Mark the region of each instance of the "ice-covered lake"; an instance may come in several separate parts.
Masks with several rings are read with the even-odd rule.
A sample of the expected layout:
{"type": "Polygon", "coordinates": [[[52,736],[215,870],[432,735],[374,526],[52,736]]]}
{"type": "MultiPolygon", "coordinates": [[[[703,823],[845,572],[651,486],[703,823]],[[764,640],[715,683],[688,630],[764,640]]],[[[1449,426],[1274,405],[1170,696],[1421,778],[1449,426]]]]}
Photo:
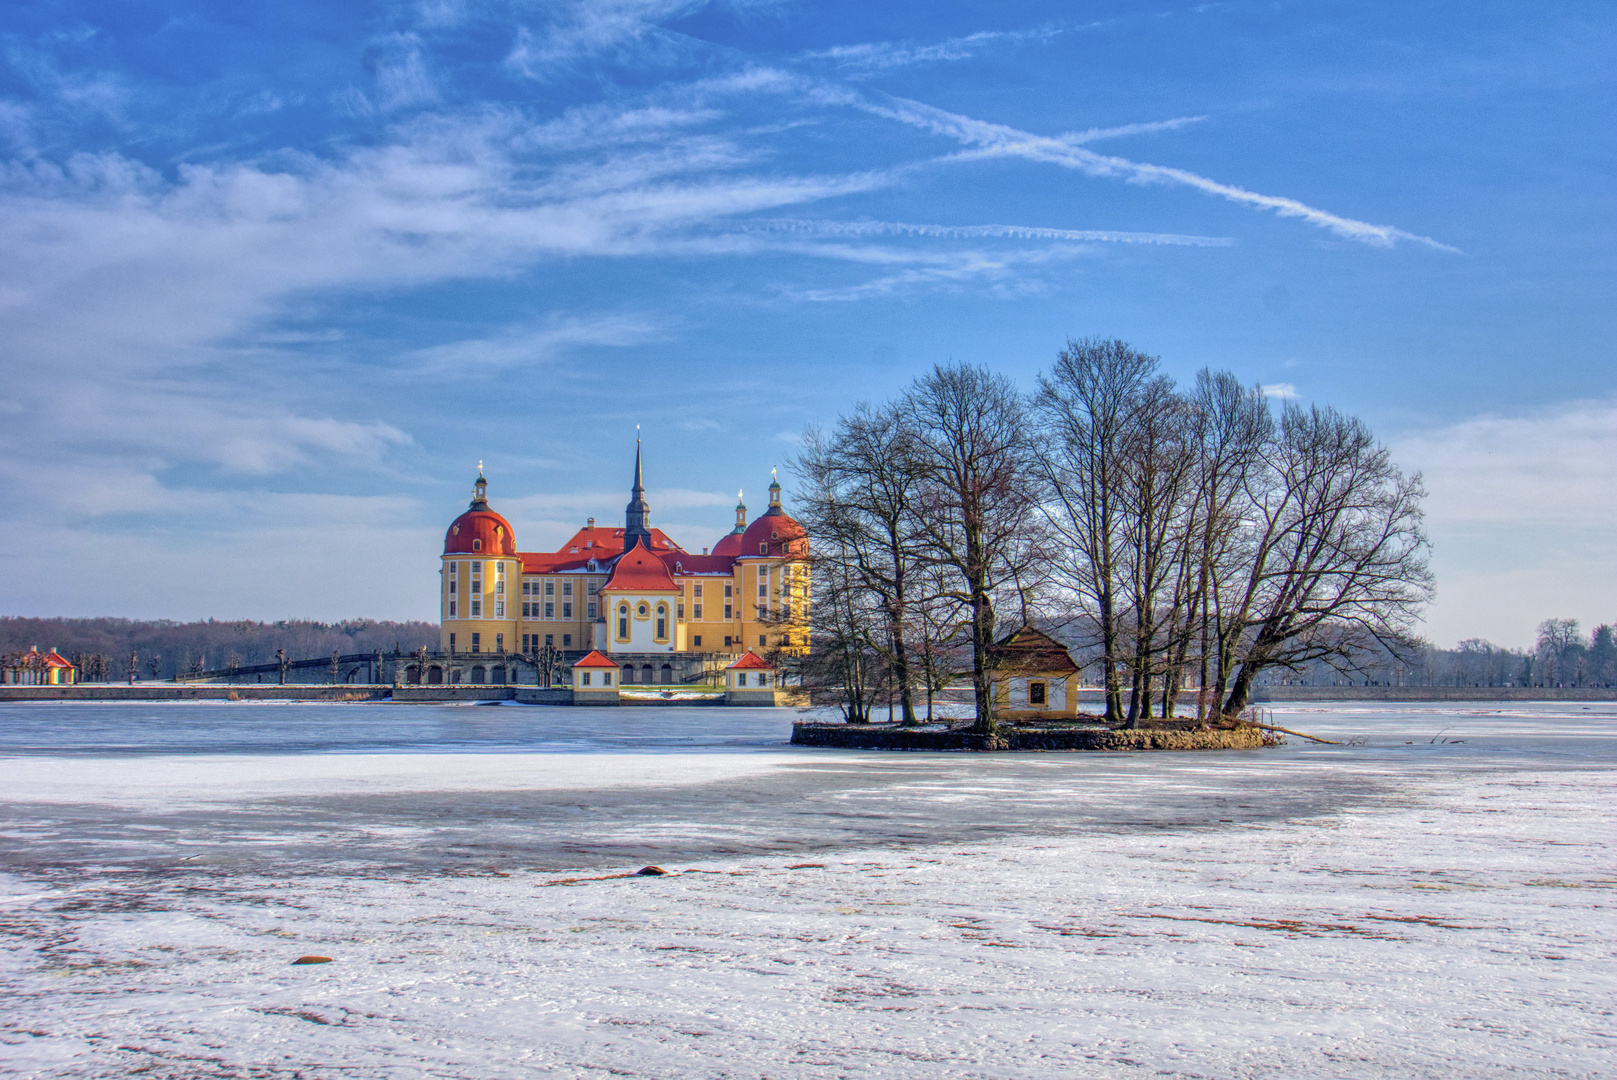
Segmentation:
{"type": "Polygon", "coordinates": [[[1195,754],[902,755],[791,748],[786,710],[259,704],[0,704],[0,1074],[32,1076],[276,1077],[793,1076],[1588,1077],[1617,1075],[1614,824],[1617,705],[1314,705],[1275,709],[1275,722],[1354,744],[1195,754]],[[675,871],[664,877],[619,876],[649,862],[675,871]],[[291,966],[307,952],[334,957],[332,964],[291,966]]]}

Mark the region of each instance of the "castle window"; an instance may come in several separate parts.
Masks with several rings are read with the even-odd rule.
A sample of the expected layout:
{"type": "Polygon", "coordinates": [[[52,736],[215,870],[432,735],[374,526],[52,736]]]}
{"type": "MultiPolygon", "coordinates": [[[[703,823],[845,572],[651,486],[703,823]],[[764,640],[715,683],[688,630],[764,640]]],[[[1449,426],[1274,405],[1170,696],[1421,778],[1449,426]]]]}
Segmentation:
{"type": "Polygon", "coordinates": [[[627,605],[620,605],[618,612],[618,629],[617,636],[620,641],[627,641],[629,637],[628,620],[628,609],[627,605]]]}
{"type": "Polygon", "coordinates": [[[554,619],[554,602],[547,602],[544,606],[544,618],[549,619],[554,619]]]}
{"type": "Polygon", "coordinates": [[[571,581],[563,582],[562,596],[569,597],[573,595],[573,585],[571,581]]]}
{"type": "Polygon", "coordinates": [[[502,653],[505,651],[503,633],[496,633],[496,651],[502,653]]]}
{"type": "Polygon", "coordinates": [[[698,635],[693,637],[693,648],[699,648],[702,646],[702,637],[698,635]]]}
{"type": "Polygon", "coordinates": [[[792,605],[788,603],[782,605],[781,612],[781,616],[784,620],[788,620],[792,619],[792,605]]]}
{"type": "Polygon", "coordinates": [[[703,588],[702,583],[698,582],[693,585],[693,594],[694,598],[701,598],[703,594],[703,588]]]}
{"type": "Polygon", "coordinates": [[[471,603],[471,616],[475,618],[481,616],[481,601],[474,599],[471,603]]]}
{"type": "Polygon", "coordinates": [[[452,632],[449,636],[449,650],[451,653],[455,651],[456,639],[456,635],[452,632]]]}
{"type": "Polygon", "coordinates": [[[564,602],[562,605],[562,617],[565,619],[570,619],[574,616],[572,611],[573,607],[572,603],[568,602],[564,602]]]}
{"type": "Polygon", "coordinates": [[[452,578],[449,582],[448,590],[451,595],[455,595],[457,591],[458,581],[452,578]]]}
{"type": "MultiPolygon", "coordinates": [[[[589,595],[593,596],[598,593],[600,586],[599,582],[592,580],[587,583],[587,590],[589,595]]],[[[594,567],[592,562],[591,568],[593,571],[594,567]]]]}
{"type": "Polygon", "coordinates": [[[524,601],[521,606],[521,613],[523,618],[529,617],[531,612],[531,603],[524,601]]]}
{"type": "Polygon", "coordinates": [[[763,555],[767,554],[767,542],[759,542],[759,554],[763,555]]]}
{"type": "Polygon", "coordinates": [[[684,621],[685,615],[685,611],[684,604],[682,603],[676,605],[676,620],[684,621]]]}
{"type": "Polygon", "coordinates": [[[593,602],[588,604],[588,617],[591,621],[598,617],[598,611],[597,604],[593,602]]]}
{"type": "Polygon", "coordinates": [[[471,651],[474,653],[480,652],[480,633],[475,632],[470,636],[472,637],[471,646],[471,651]]]}
{"type": "Polygon", "coordinates": [[[451,562],[449,565],[449,572],[452,577],[457,574],[459,564],[455,562],[451,562]]]}
{"type": "Polygon", "coordinates": [[[637,611],[637,615],[642,618],[647,617],[649,610],[648,605],[642,601],[638,606],[637,611]]]}
{"type": "Polygon", "coordinates": [[[495,618],[505,618],[505,606],[504,601],[497,601],[495,607],[495,618]]]}
{"type": "Polygon", "coordinates": [[[655,637],[660,640],[666,640],[668,636],[667,629],[667,608],[663,605],[659,605],[657,609],[656,630],[655,637]]]}
{"type": "Polygon", "coordinates": [[[563,647],[571,647],[572,643],[572,635],[568,634],[563,634],[563,647]]]}
{"type": "Polygon", "coordinates": [[[524,634],[522,637],[522,652],[527,653],[530,648],[530,635],[524,634]]]}
{"type": "Polygon", "coordinates": [[[695,621],[702,621],[702,604],[695,604],[693,607],[693,617],[695,621]]]}
{"type": "Polygon", "coordinates": [[[591,672],[582,672],[580,685],[586,686],[591,685],[591,672]]]}
{"type": "Polygon", "coordinates": [[[531,595],[531,587],[532,583],[528,581],[524,581],[522,584],[522,595],[527,596],[531,595]]]}
{"type": "Polygon", "coordinates": [[[505,581],[502,576],[495,581],[495,592],[497,596],[503,596],[505,592],[505,581]]]}
{"type": "Polygon", "coordinates": [[[724,644],[727,648],[732,646],[732,637],[727,634],[724,638],[724,644]]]}
{"type": "Polygon", "coordinates": [[[728,603],[724,605],[724,617],[727,621],[733,618],[732,605],[728,603]]]}
{"type": "Polygon", "coordinates": [[[724,587],[724,596],[727,600],[732,597],[732,585],[726,584],[724,587]]]}
{"type": "Polygon", "coordinates": [[[761,634],[758,638],[758,645],[762,647],[766,646],[766,635],[761,634]]]}
{"type": "Polygon", "coordinates": [[[612,683],[612,674],[609,672],[603,672],[603,685],[610,686],[612,683]]]}
{"type": "Polygon", "coordinates": [[[481,539],[474,539],[472,545],[474,551],[481,551],[481,539]]]}
{"type": "Polygon", "coordinates": [[[550,596],[554,595],[554,581],[545,581],[544,592],[545,596],[550,596]]]}
{"type": "Polygon", "coordinates": [[[480,561],[475,561],[471,563],[471,571],[473,574],[480,575],[483,568],[483,563],[480,561]]]}
{"type": "Polygon", "coordinates": [[[457,617],[457,604],[455,600],[451,600],[449,603],[449,617],[453,618],[457,617]]]}

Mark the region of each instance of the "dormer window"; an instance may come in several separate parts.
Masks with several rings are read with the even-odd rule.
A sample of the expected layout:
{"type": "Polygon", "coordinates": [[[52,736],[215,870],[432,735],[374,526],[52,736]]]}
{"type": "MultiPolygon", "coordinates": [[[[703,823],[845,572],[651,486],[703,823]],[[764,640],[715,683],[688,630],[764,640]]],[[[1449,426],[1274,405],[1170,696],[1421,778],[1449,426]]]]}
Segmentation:
{"type": "Polygon", "coordinates": [[[587,564],[589,572],[595,572],[599,568],[596,560],[592,559],[587,564]]]}
{"type": "Polygon", "coordinates": [[[760,542],[759,547],[759,555],[767,555],[767,542],[760,542]]]}
{"type": "Polygon", "coordinates": [[[473,551],[481,551],[481,539],[474,539],[472,543],[472,547],[473,551]]]}

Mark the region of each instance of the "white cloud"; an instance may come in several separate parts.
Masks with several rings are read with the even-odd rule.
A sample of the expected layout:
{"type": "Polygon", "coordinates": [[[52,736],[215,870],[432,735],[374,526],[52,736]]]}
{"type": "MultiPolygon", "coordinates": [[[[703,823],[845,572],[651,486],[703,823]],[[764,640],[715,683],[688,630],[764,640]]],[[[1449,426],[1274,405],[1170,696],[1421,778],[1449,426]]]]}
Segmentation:
{"type": "Polygon", "coordinates": [[[629,346],[649,340],[661,333],[662,326],[641,316],[602,316],[591,318],[572,317],[560,319],[539,327],[512,327],[494,337],[470,339],[413,350],[401,358],[406,368],[421,373],[454,372],[473,378],[481,372],[492,374],[508,368],[548,363],[575,347],[596,345],[629,346]]]}
{"type": "MultiPolygon", "coordinates": [[[[843,98],[847,103],[876,114],[956,141],[973,149],[952,156],[952,161],[999,157],[1016,157],[1058,165],[1096,177],[1115,178],[1142,184],[1169,184],[1187,186],[1227,200],[1268,210],[1284,217],[1296,217],[1350,240],[1387,248],[1402,240],[1448,251],[1456,250],[1431,239],[1390,226],[1358,221],[1315,208],[1288,197],[1264,195],[1203,177],[1189,171],[1097,154],[1078,145],[1088,133],[1070,137],[1039,136],[1004,125],[979,120],[906,99],[892,98],[881,103],[861,98],[843,98]]],[[[1100,131],[1087,138],[1100,137],[1100,131]]]]}
{"type": "Polygon", "coordinates": [[[833,47],[802,54],[805,60],[828,60],[845,72],[856,74],[874,72],[921,64],[959,61],[970,58],[987,48],[1000,45],[1047,41],[1064,32],[1059,27],[1020,31],[982,31],[924,45],[907,42],[875,42],[833,47]]]}
{"type": "Polygon", "coordinates": [[[840,221],[788,219],[754,220],[746,224],[749,229],[808,235],[861,236],[885,235],[941,238],[1035,240],[1206,247],[1229,247],[1235,242],[1230,238],[1166,233],[1134,232],[1115,230],[1078,230],[1031,226],[997,225],[965,225],[955,226],[878,221],[840,221]]]}
{"type": "Polygon", "coordinates": [[[1299,396],[1295,385],[1286,381],[1272,384],[1262,384],[1259,389],[1264,397],[1275,399],[1294,399],[1299,396]]]}
{"type": "Polygon", "coordinates": [[[1438,601],[1427,621],[1432,636],[1442,644],[1477,635],[1514,647],[1530,644],[1536,623],[1548,617],[1577,617],[1587,625],[1617,620],[1617,564],[1611,557],[1611,537],[1617,534],[1617,401],[1581,401],[1516,415],[1486,414],[1407,436],[1393,443],[1394,456],[1405,468],[1422,470],[1430,493],[1426,505],[1438,580],[1438,601]]]}

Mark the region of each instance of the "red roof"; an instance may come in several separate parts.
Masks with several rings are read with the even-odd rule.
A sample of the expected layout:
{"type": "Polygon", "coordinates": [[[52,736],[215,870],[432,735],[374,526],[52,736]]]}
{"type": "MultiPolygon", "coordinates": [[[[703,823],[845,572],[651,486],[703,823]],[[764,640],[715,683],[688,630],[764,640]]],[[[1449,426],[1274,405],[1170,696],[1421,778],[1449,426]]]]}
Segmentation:
{"type": "Polygon", "coordinates": [[[47,667],[56,668],[72,668],[73,666],[69,661],[61,656],[53,649],[53,650],[44,656],[44,662],[47,667]]]}
{"type": "MultiPolygon", "coordinates": [[[[520,553],[524,573],[588,572],[588,561],[595,560],[600,564],[607,564],[622,552],[624,530],[599,527],[587,527],[578,531],[556,553],[520,553]]],[[[672,554],[682,558],[691,558],[661,530],[652,529],[652,549],[657,555],[672,554]]]]}
{"type": "Polygon", "coordinates": [[[678,587],[673,580],[664,561],[669,556],[654,553],[637,544],[618,560],[608,581],[602,588],[601,592],[679,592],[678,587]]]}
{"type": "Polygon", "coordinates": [[[735,669],[749,670],[758,669],[767,670],[771,669],[771,665],[757,655],[750,649],[729,666],[726,670],[735,669]]]}
{"type": "Polygon", "coordinates": [[[733,572],[735,560],[733,556],[721,555],[693,555],[682,552],[662,553],[659,556],[670,572],[685,575],[711,574],[728,575],[733,572]]]}
{"type": "Polygon", "coordinates": [[[469,510],[454,520],[446,534],[444,554],[475,554],[491,556],[517,556],[514,533],[509,523],[500,515],[490,510],[469,510]]]}
{"type": "Polygon", "coordinates": [[[712,555],[717,556],[725,556],[733,558],[741,553],[741,547],[742,533],[733,531],[722,538],[712,549],[712,555]]]}
{"type": "Polygon", "coordinates": [[[797,522],[776,507],[772,508],[749,525],[740,541],[736,555],[742,557],[765,555],[769,556],[800,555],[807,553],[806,530],[797,522]]]}
{"type": "Polygon", "coordinates": [[[572,665],[576,668],[604,668],[617,669],[617,663],[597,650],[593,650],[584,657],[572,665]]]}

